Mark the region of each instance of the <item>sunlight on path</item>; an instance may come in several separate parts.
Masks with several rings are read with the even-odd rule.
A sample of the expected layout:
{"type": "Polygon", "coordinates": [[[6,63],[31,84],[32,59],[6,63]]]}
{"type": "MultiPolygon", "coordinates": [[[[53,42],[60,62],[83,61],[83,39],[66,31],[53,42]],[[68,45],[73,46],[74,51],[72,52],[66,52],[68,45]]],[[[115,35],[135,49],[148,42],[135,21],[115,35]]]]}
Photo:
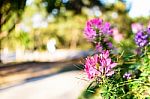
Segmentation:
{"type": "Polygon", "coordinates": [[[79,71],[69,71],[71,72],[67,72],[59,74],[49,77],[39,80],[29,82],[18,86],[3,90],[0,91],[0,99],[77,99],[77,98],[88,84],[88,82],[84,80],[80,80],[87,76],[83,72],[79,71]]]}

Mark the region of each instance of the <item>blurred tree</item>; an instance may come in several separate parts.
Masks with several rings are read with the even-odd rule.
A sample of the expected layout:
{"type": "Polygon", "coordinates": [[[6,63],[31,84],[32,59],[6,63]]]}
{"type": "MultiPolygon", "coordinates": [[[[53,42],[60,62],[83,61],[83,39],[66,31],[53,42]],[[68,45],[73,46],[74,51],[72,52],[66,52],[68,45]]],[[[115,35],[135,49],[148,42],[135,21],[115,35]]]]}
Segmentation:
{"type": "Polygon", "coordinates": [[[81,14],[82,8],[84,7],[88,7],[89,8],[96,5],[99,6],[103,6],[100,0],[42,0],[48,4],[47,7],[46,6],[48,12],[51,13],[54,9],[58,9],[60,12],[60,8],[63,7],[64,7],[68,10],[72,10],[71,11],[75,12],[75,14],[81,14]]]}
{"type": "Polygon", "coordinates": [[[1,37],[0,35],[0,40],[4,37],[5,37],[13,30],[15,26],[20,20],[21,15],[25,7],[26,1],[27,0],[0,0],[0,31],[1,37]],[[5,29],[3,30],[3,26],[6,25],[7,23],[7,29],[5,29]],[[5,30],[7,31],[4,32],[4,30],[5,30]]]}
{"type": "MultiPolygon", "coordinates": [[[[15,34],[19,32],[13,31],[14,27],[18,24],[22,23],[29,28],[28,31],[24,31],[29,33],[23,35],[29,35],[27,36],[23,36],[26,37],[21,40],[20,39],[21,44],[25,44],[22,42],[26,42],[26,38],[32,39],[34,40],[29,40],[29,42],[25,43],[31,45],[33,44],[34,45],[33,49],[45,49],[47,41],[51,38],[56,38],[57,42],[57,47],[60,48],[75,48],[81,46],[86,46],[90,44],[88,43],[87,45],[83,35],[83,29],[85,24],[88,19],[95,17],[100,17],[104,19],[105,21],[109,21],[113,26],[114,27],[118,27],[120,32],[124,34],[126,38],[130,38],[132,37],[131,26],[130,28],[131,23],[135,21],[128,16],[128,12],[130,8],[130,7],[127,8],[125,2],[127,0],[117,0],[113,3],[105,2],[105,0],[32,0],[32,4],[28,5],[26,0],[5,0],[3,1],[1,0],[0,7],[1,8],[0,13],[1,24],[0,25],[0,34],[1,32],[0,39],[4,38],[3,39],[3,43],[5,43],[8,39],[8,43],[12,41],[8,38],[16,38],[15,34]]],[[[13,45],[17,45],[18,40],[16,39],[16,43],[13,45]]],[[[21,35],[22,31],[21,30],[19,35],[21,35]]],[[[144,20],[148,20],[143,18],[142,18],[144,20]]],[[[32,47],[27,47],[30,48],[32,47]]]]}

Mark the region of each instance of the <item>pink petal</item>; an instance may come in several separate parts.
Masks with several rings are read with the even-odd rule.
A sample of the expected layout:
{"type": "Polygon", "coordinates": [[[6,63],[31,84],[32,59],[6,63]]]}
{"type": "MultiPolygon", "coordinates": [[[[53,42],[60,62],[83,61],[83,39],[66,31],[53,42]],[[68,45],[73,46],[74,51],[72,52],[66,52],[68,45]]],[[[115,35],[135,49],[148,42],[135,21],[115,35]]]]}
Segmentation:
{"type": "Polygon", "coordinates": [[[110,71],[110,67],[106,67],[108,68],[105,68],[105,72],[106,74],[110,71]]]}
{"type": "Polygon", "coordinates": [[[109,66],[112,68],[115,68],[113,67],[117,66],[117,63],[113,63],[109,66]]]}
{"type": "Polygon", "coordinates": [[[109,57],[109,51],[108,50],[104,51],[104,53],[102,55],[105,59],[109,57]]]}
{"type": "Polygon", "coordinates": [[[112,76],[114,73],[114,71],[111,71],[107,73],[106,76],[112,76]]]}
{"type": "Polygon", "coordinates": [[[110,65],[111,61],[110,57],[109,59],[106,59],[107,65],[107,66],[110,65]]]}

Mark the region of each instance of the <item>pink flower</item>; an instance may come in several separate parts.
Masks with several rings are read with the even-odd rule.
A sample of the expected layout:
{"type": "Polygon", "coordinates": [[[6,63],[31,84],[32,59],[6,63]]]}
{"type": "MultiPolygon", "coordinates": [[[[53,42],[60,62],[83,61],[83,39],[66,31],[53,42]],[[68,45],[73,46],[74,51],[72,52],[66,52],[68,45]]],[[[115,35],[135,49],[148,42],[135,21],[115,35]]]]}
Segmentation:
{"type": "Polygon", "coordinates": [[[104,51],[106,50],[102,51],[101,55],[100,53],[101,59],[107,59],[109,56],[109,51],[108,50],[104,51]]]}
{"type": "Polygon", "coordinates": [[[94,77],[100,76],[98,77],[105,76],[112,76],[114,74],[114,70],[113,69],[117,64],[118,63],[113,63],[111,59],[110,57],[109,59],[109,51],[107,50],[105,51],[101,51],[103,52],[99,55],[97,54],[91,57],[86,58],[85,65],[84,64],[85,68],[86,69],[84,69],[87,74],[89,79],[96,78],[94,77]]]}
{"type": "Polygon", "coordinates": [[[85,27],[84,33],[85,37],[90,41],[93,41],[95,39],[96,35],[96,31],[87,27],[86,29],[85,27]]]}
{"type": "Polygon", "coordinates": [[[134,33],[138,33],[136,32],[143,30],[143,25],[139,23],[132,23],[131,27],[132,29],[133,34],[134,33]]]}
{"type": "Polygon", "coordinates": [[[110,27],[111,27],[109,23],[107,21],[106,23],[102,21],[104,20],[97,18],[93,19],[92,19],[88,21],[87,22],[84,30],[84,34],[86,38],[90,41],[91,41],[95,40],[96,36],[103,35],[101,34],[106,34],[111,35],[112,33],[112,31],[110,27]]]}
{"type": "Polygon", "coordinates": [[[101,63],[100,71],[103,75],[110,76],[114,74],[114,70],[112,70],[117,64],[118,63],[113,63],[111,60],[111,58],[109,58],[109,51],[107,50],[105,51],[103,51],[100,55],[101,59],[100,57],[100,65],[101,63]]]}
{"type": "Polygon", "coordinates": [[[103,27],[101,27],[103,33],[105,33],[109,35],[112,35],[113,31],[112,31],[110,23],[106,22],[107,23],[104,23],[103,27]]]}
{"type": "Polygon", "coordinates": [[[86,38],[90,41],[93,41],[95,39],[96,35],[96,29],[98,29],[102,24],[102,20],[97,18],[95,19],[94,19],[87,21],[86,26],[84,30],[84,34],[86,38]]]}
{"type": "Polygon", "coordinates": [[[87,74],[89,79],[91,79],[95,77],[95,76],[99,74],[98,68],[96,66],[98,62],[99,58],[98,60],[99,56],[97,54],[91,57],[87,57],[86,60],[85,65],[85,69],[84,69],[87,74]]]}
{"type": "Polygon", "coordinates": [[[123,36],[120,32],[119,34],[119,30],[116,28],[114,28],[113,31],[113,36],[114,40],[118,43],[125,38],[123,36]]]}

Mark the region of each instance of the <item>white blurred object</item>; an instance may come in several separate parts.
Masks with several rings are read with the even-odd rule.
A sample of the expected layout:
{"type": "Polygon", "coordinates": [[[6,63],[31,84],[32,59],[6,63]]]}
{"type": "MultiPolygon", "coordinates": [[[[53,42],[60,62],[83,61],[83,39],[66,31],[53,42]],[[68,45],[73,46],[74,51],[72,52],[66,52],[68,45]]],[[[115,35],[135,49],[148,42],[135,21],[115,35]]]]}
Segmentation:
{"type": "Polygon", "coordinates": [[[143,16],[144,17],[149,17],[150,15],[150,0],[128,0],[126,1],[130,1],[132,5],[129,12],[129,16],[132,18],[143,16]]]}
{"type": "Polygon", "coordinates": [[[12,62],[16,60],[16,54],[12,52],[10,52],[8,48],[4,48],[1,53],[1,59],[3,63],[5,63],[12,62]]]}
{"type": "Polygon", "coordinates": [[[23,57],[24,55],[24,51],[22,49],[18,48],[17,47],[15,54],[16,52],[16,61],[19,62],[25,58],[23,57]]]}
{"type": "Polygon", "coordinates": [[[132,32],[135,33],[136,33],[141,30],[143,29],[143,25],[139,23],[132,23],[131,28],[132,28],[132,32]]]}
{"type": "Polygon", "coordinates": [[[125,38],[123,36],[120,32],[119,34],[119,30],[116,28],[114,28],[113,31],[113,36],[114,40],[118,43],[125,38]]]}
{"type": "Polygon", "coordinates": [[[53,53],[56,51],[56,46],[55,48],[56,42],[56,41],[53,37],[52,39],[48,41],[47,46],[48,51],[52,54],[53,53]]]}

